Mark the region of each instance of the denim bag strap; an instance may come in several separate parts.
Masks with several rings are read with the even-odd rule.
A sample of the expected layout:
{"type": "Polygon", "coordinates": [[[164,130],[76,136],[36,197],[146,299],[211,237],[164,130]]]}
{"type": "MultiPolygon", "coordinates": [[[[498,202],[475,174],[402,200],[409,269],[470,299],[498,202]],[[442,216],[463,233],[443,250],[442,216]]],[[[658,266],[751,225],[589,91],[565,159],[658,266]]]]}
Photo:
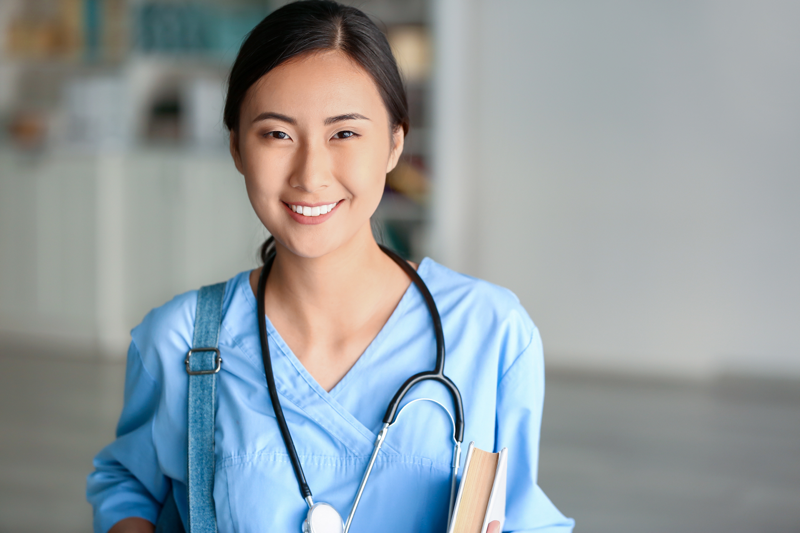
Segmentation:
{"type": "Polygon", "coordinates": [[[217,533],[213,494],[215,465],[214,442],[216,391],[216,375],[220,370],[222,361],[218,347],[219,332],[221,324],[223,300],[226,284],[220,283],[199,289],[192,348],[187,354],[185,361],[186,369],[189,376],[188,405],[188,487],[189,533],[217,533]]]}

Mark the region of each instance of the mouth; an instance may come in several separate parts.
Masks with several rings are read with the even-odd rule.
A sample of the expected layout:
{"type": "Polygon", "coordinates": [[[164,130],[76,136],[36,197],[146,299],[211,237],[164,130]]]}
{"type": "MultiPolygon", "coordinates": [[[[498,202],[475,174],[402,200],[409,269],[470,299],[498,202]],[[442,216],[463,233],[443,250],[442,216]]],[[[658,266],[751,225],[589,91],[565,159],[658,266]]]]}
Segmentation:
{"type": "Polygon", "coordinates": [[[300,224],[309,225],[321,224],[330,218],[337,209],[342,200],[334,202],[321,204],[311,205],[304,203],[293,203],[283,202],[285,207],[293,219],[300,224]]]}
{"type": "Polygon", "coordinates": [[[339,202],[333,202],[333,203],[317,205],[313,206],[297,204],[286,204],[293,212],[306,217],[317,217],[328,213],[334,210],[338,203],[339,202]]]}

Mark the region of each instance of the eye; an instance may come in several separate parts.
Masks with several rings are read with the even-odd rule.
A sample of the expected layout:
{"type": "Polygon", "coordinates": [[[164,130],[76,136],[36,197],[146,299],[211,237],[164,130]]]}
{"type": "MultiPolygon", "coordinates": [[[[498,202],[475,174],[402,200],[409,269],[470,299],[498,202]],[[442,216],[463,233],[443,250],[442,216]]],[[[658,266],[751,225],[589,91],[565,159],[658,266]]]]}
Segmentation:
{"type": "Polygon", "coordinates": [[[334,138],[339,139],[344,139],[359,136],[356,133],[348,130],[344,131],[337,132],[334,136],[334,138]]]}
{"type": "Polygon", "coordinates": [[[270,131],[272,132],[268,132],[263,135],[265,137],[269,137],[274,138],[280,140],[285,140],[290,139],[289,135],[284,132],[280,131],[270,131]]]}

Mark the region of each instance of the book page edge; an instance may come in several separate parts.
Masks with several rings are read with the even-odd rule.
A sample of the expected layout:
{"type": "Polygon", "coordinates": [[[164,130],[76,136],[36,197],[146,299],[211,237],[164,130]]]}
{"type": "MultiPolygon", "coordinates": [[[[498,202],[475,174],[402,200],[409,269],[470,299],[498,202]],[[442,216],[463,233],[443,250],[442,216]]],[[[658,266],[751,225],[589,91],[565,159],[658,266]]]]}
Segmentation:
{"type": "Polygon", "coordinates": [[[486,510],[481,532],[486,533],[489,523],[494,520],[499,520],[501,532],[505,521],[505,512],[507,481],[507,448],[502,448],[499,453],[498,461],[492,488],[486,510]]]}

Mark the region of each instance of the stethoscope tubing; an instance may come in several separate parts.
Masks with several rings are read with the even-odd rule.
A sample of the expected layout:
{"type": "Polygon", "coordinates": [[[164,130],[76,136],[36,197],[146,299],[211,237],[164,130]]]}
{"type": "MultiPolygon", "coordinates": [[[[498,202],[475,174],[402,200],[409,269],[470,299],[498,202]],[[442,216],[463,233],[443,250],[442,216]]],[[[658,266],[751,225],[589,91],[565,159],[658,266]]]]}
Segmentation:
{"type": "MultiPolygon", "coordinates": [[[[403,258],[383,245],[379,245],[382,251],[397,263],[411,279],[423,296],[431,316],[436,340],[436,364],[434,370],[421,372],[408,378],[396,393],[389,404],[383,420],[384,430],[394,423],[398,415],[398,409],[403,399],[414,386],[426,380],[432,380],[443,384],[449,391],[455,407],[454,436],[458,446],[463,442],[464,430],[463,401],[457,386],[444,374],[445,350],[443,329],[440,316],[434,300],[428,288],[415,269],[410,266],[403,258]]],[[[312,494],[307,482],[289,429],[284,416],[275,382],[268,343],[266,326],[265,299],[266,282],[275,257],[274,251],[268,258],[259,277],[257,293],[258,297],[257,307],[262,356],[268,388],[274,411],[285,446],[290,459],[301,494],[310,508],[313,504],[312,494]]],[[[370,462],[374,463],[376,452],[370,462]]],[[[352,519],[350,515],[348,522],[352,519]]]]}
{"type": "Polygon", "coordinates": [[[398,407],[409,390],[423,381],[432,380],[442,383],[447,388],[451,395],[455,406],[455,437],[458,443],[463,442],[464,427],[463,404],[460,392],[455,384],[444,374],[445,354],[445,343],[441,319],[435,302],[428,288],[415,269],[410,266],[403,258],[383,245],[379,245],[382,251],[396,262],[412,280],[424,298],[432,319],[436,342],[436,365],[433,371],[427,371],[416,374],[407,379],[397,392],[389,404],[383,420],[385,424],[393,424],[397,415],[398,407]]]}
{"type": "Polygon", "coordinates": [[[307,482],[293,442],[292,437],[284,416],[276,387],[269,349],[266,325],[265,302],[265,292],[267,278],[275,257],[273,253],[263,267],[258,281],[258,293],[259,297],[257,302],[259,327],[263,363],[269,392],[274,411],[286,449],[293,467],[301,494],[306,502],[310,501],[312,494],[307,482]]]}

